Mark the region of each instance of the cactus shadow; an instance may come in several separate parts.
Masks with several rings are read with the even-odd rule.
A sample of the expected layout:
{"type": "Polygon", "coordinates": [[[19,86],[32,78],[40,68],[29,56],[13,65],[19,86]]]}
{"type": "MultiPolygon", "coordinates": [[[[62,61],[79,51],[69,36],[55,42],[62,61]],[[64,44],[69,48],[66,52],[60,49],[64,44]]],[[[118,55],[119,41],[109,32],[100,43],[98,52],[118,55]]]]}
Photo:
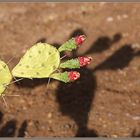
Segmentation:
{"type": "MultiPolygon", "coordinates": [[[[69,116],[70,118],[74,120],[78,127],[78,129],[75,136],[78,137],[95,137],[99,136],[97,131],[88,129],[88,125],[89,113],[92,108],[94,108],[95,107],[91,104],[93,103],[97,86],[96,76],[93,72],[101,70],[111,70],[122,69],[128,65],[135,55],[133,49],[132,49],[130,44],[126,44],[119,49],[106,59],[100,64],[98,65],[93,69],[86,68],[75,70],[80,72],[81,74],[81,78],[73,83],[69,83],[67,84],[60,82],[56,91],[56,95],[57,101],[59,105],[59,109],[63,115],[69,116]]],[[[90,49],[83,53],[84,55],[88,54],[101,53],[104,51],[109,49],[113,44],[118,42],[121,38],[121,34],[117,32],[112,38],[106,37],[108,36],[100,37],[91,45],[90,49]]],[[[32,79],[34,80],[25,79],[17,84],[17,86],[34,88],[33,87],[44,84],[48,82],[47,78],[43,79],[32,79]]],[[[85,32],[81,29],[76,29],[70,36],[70,38],[81,34],[85,34],[85,32]]],[[[19,129],[19,135],[17,136],[24,136],[24,132],[27,126],[26,122],[22,124],[21,131],[19,129]]],[[[69,58],[77,57],[77,53],[78,52],[74,51],[73,52],[69,58]]],[[[58,47],[61,45],[54,42],[54,46],[58,47]]]]}
{"type": "Polygon", "coordinates": [[[46,43],[46,41],[47,41],[45,37],[41,37],[43,38],[38,39],[35,44],[38,43],[42,42],[40,43],[46,43]]]}
{"type": "Polygon", "coordinates": [[[129,65],[129,64],[134,57],[135,55],[134,51],[131,46],[130,44],[126,44],[122,46],[121,45],[120,49],[119,49],[115,52],[109,57],[102,62],[101,64],[97,65],[94,69],[94,71],[101,70],[113,70],[122,69],[129,65]]]}
{"type": "Polygon", "coordinates": [[[76,70],[79,71],[81,75],[80,79],[72,83],[64,84],[66,83],[60,83],[56,92],[57,100],[57,101],[59,104],[59,108],[62,114],[68,116],[74,120],[78,127],[78,130],[76,136],[78,137],[82,136],[82,137],[86,136],[90,137],[91,135],[92,137],[97,136],[97,132],[93,131],[95,130],[90,130],[87,128],[88,118],[88,114],[91,108],[91,104],[93,99],[94,99],[94,90],[96,90],[96,78],[93,74],[92,71],[86,68],[80,70],[76,70]]]}
{"type": "Polygon", "coordinates": [[[136,132],[138,131],[135,129],[134,129],[131,134],[131,137],[140,137],[140,132],[136,132]]]}
{"type": "MultiPolygon", "coordinates": [[[[31,79],[24,78],[23,80],[22,78],[22,80],[15,83],[15,85],[19,88],[33,88],[40,85],[47,84],[48,80],[48,78],[45,78],[41,79],[35,78],[31,80],[31,79]]],[[[17,80],[21,78],[16,78],[17,80]]]]}
{"type": "MultiPolygon", "coordinates": [[[[97,131],[88,129],[88,115],[90,111],[94,107],[92,104],[94,100],[96,90],[97,86],[96,75],[93,73],[98,70],[113,70],[122,69],[129,65],[129,64],[135,55],[134,51],[131,46],[131,44],[126,44],[122,46],[103,62],[92,69],[90,69],[86,67],[82,69],[78,70],[81,74],[81,78],[73,83],[65,84],[60,82],[60,83],[56,92],[57,98],[57,100],[59,104],[59,108],[62,114],[68,116],[72,119],[74,120],[78,127],[78,128],[77,132],[75,136],[78,137],[98,137],[99,135],[97,131]]],[[[102,53],[104,51],[109,50],[112,45],[120,41],[122,37],[121,33],[117,33],[111,38],[107,36],[99,37],[91,46],[83,55],[98,53],[102,53]]],[[[85,34],[83,30],[78,29],[73,33],[71,34],[70,38],[77,35],[81,34],[85,34]]],[[[78,57],[76,52],[77,51],[73,52],[69,58],[76,57],[78,57]]]]}
{"type": "Polygon", "coordinates": [[[24,137],[25,135],[25,134],[27,127],[27,121],[25,120],[21,125],[21,126],[18,131],[18,137],[24,137]]]}
{"type": "Polygon", "coordinates": [[[3,116],[3,114],[0,110],[0,124],[2,122],[3,116]]]}
{"type": "Polygon", "coordinates": [[[132,137],[140,137],[140,134],[136,135],[132,135],[132,137]]]}
{"type": "MultiPolygon", "coordinates": [[[[7,122],[6,123],[5,125],[1,127],[0,132],[0,137],[15,137],[16,135],[16,127],[17,123],[16,120],[11,120],[7,122]]],[[[25,136],[25,132],[27,128],[27,123],[25,120],[21,125],[21,126],[18,131],[18,137],[24,137],[25,136]]]]}
{"type": "MultiPolygon", "coordinates": [[[[80,79],[79,79],[73,83],[67,83],[67,84],[60,82],[56,91],[57,102],[59,103],[59,109],[62,114],[63,115],[68,116],[73,120],[74,120],[76,124],[78,127],[78,129],[75,136],[78,137],[97,137],[98,135],[98,133],[94,130],[87,129],[89,128],[87,127],[88,121],[88,115],[90,111],[92,102],[94,99],[96,87],[97,86],[96,82],[96,78],[92,71],[92,70],[89,69],[85,67],[86,68],[78,69],[74,69],[79,72],[80,72],[81,76],[80,79]]],[[[76,29],[70,36],[70,38],[78,35],[85,34],[83,30],[81,29],[76,29]]],[[[69,57],[69,59],[73,58],[74,57],[78,57],[76,51],[73,51],[69,57]]]]}
{"type": "Polygon", "coordinates": [[[7,122],[0,130],[0,137],[11,137],[15,136],[16,126],[16,120],[11,120],[7,122]]]}
{"type": "MultiPolygon", "coordinates": [[[[7,123],[3,126],[1,126],[0,130],[0,137],[13,137],[15,135],[16,127],[16,120],[9,120],[11,121],[5,122],[7,123]]],[[[2,125],[4,114],[0,111],[0,121],[1,125],[2,125]]]]}
{"type": "Polygon", "coordinates": [[[71,33],[69,38],[75,37],[79,35],[86,35],[85,31],[83,29],[79,28],[77,29],[76,29],[71,33]]]}
{"type": "Polygon", "coordinates": [[[111,38],[107,36],[103,36],[99,37],[95,42],[94,41],[90,48],[86,53],[85,51],[85,54],[96,53],[101,53],[106,50],[108,49],[114,44],[120,41],[122,37],[121,33],[115,33],[117,34],[113,34],[115,35],[111,38]]]}
{"type": "MultiPolygon", "coordinates": [[[[16,130],[17,128],[16,129],[17,121],[14,119],[13,119],[9,121],[7,121],[3,126],[3,119],[4,115],[0,110],[0,127],[1,125],[0,130],[0,137],[15,137],[16,135],[16,130]]],[[[25,120],[21,125],[18,131],[18,137],[24,137],[25,136],[25,132],[27,128],[27,121],[25,120]]]]}

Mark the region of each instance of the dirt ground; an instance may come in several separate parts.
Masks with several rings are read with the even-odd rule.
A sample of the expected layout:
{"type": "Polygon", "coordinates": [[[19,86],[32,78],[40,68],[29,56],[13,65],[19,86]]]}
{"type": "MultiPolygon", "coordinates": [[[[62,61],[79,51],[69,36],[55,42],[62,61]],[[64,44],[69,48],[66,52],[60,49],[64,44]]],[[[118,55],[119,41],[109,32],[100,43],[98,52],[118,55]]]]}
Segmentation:
{"type": "Polygon", "coordinates": [[[25,79],[23,81],[10,85],[5,92],[6,95],[20,95],[19,97],[9,96],[5,97],[8,104],[8,108],[5,107],[2,98],[0,101],[0,136],[13,137],[84,137],[140,137],[140,4],[126,3],[105,3],[100,3],[35,3],[37,4],[31,3],[7,3],[0,4],[0,58],[6,62],[7,62],[14,56],[13,60],[8,64],[11,70],[15,66],[25,51],[37,42],[47,42],[57,47],[70,38],[79,34],[85,34],[87,39],[80,49],[69,55],[71,58],[84,55],[93,57],[93,61],[88,67],[78,70],[81,74],[81,78],[75,82],[66,84],[53,80],[52,79],[47,90],[47,79],[40,80],[38,79],[31,80],[25,79]]]}

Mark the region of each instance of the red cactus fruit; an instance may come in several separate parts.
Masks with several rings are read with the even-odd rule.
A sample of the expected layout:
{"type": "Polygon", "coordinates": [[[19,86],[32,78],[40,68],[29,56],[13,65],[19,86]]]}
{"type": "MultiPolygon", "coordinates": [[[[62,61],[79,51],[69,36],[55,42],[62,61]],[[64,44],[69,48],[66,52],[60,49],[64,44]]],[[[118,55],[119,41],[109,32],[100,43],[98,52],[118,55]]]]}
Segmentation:
{"type": "Polygon", "coordinates": [[[70,81],[74,81],[78,79],[80,77],[80,73],[76,71],[70,71],[72,72],[68,72],[68,77],[70,81]]]}
{"type": "Polygon", "coordinates": [[[80,67],[86,66],[86,65],[90,64],[90,63],[92,59],[92,57],[88,57],[87,56],[83,57],[78,57],[79,63],[80,63],[80,67]]]}
{"type": "Polygon", "coordinates": [[[77,46],[81,45],[84,41],[85,41],[86,37],[85,35],[80,35],[76,37],[75,36],[75,41],[77,46]]]}

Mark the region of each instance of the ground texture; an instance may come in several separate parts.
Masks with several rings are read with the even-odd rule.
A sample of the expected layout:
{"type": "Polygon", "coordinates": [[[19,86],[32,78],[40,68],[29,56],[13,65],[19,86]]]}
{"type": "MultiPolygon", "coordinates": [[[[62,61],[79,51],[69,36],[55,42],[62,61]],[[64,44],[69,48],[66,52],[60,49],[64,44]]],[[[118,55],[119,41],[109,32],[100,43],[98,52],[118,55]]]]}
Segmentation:
{"type": "Polygon", "coordinates": [[[18,97],[13,97],[9,96],[5,97],[8,104],[9,108],[5,108],[2,98],[0,101],[0,136],[6,136],[43,137],[73,137],[77,136],[86,137],[100,136],[107,137],[123,137],[140,136],[140,9],[140,4],[137,3],[133,4],[101,3],[72,3],[68,4],[64,3],[32,4],[25,3],[23,4],[14,3],[4,4],[0,4],[0,55],[1,59],[7,62],[14,56],[13,60],[8,64],[11,70],[27,49],[37,42],[46,42],[54,45],[57,47],[73,36],[80,34],[85,34],[87,39],[80,49],[69,55],[69,57],[76,57],[82,55],[93,56],[93,61],[89,66],[78,71],[81,73],[81,78],[77,81],[73,83],[67,84],[52,80],[47,90],[47,79],[39,80],[28,80],[26,79],[18,83],[10,85],[5,92],[6,95],[21,95],[18,97]]]}

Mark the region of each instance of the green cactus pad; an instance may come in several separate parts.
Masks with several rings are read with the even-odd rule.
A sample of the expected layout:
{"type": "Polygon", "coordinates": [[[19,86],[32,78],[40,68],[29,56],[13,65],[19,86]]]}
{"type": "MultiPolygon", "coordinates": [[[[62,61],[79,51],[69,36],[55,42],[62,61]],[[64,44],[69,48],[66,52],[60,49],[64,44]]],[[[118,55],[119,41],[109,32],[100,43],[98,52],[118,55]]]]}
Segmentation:
{"type": "Polygon", "coordinates": [[[50,76],[54,71],[58,69],[60,62],[60,54],[58,50],[54,47],[46,43],[37,43],[37,44],[33,46],[28,50],[27,51],[24,56],[23,56],[19,62],[12,71],[13,76],[16,77],[20,77],[32,79],[33,78],[46,78],[50,76]]]}
{"type": "Polygon", "coordinates": [[[6,88],[6,87],[10,82],[12,80],[12,76],[8,67],[4,62],[0,60],[0,97],[2,95],[6,88]]]}

